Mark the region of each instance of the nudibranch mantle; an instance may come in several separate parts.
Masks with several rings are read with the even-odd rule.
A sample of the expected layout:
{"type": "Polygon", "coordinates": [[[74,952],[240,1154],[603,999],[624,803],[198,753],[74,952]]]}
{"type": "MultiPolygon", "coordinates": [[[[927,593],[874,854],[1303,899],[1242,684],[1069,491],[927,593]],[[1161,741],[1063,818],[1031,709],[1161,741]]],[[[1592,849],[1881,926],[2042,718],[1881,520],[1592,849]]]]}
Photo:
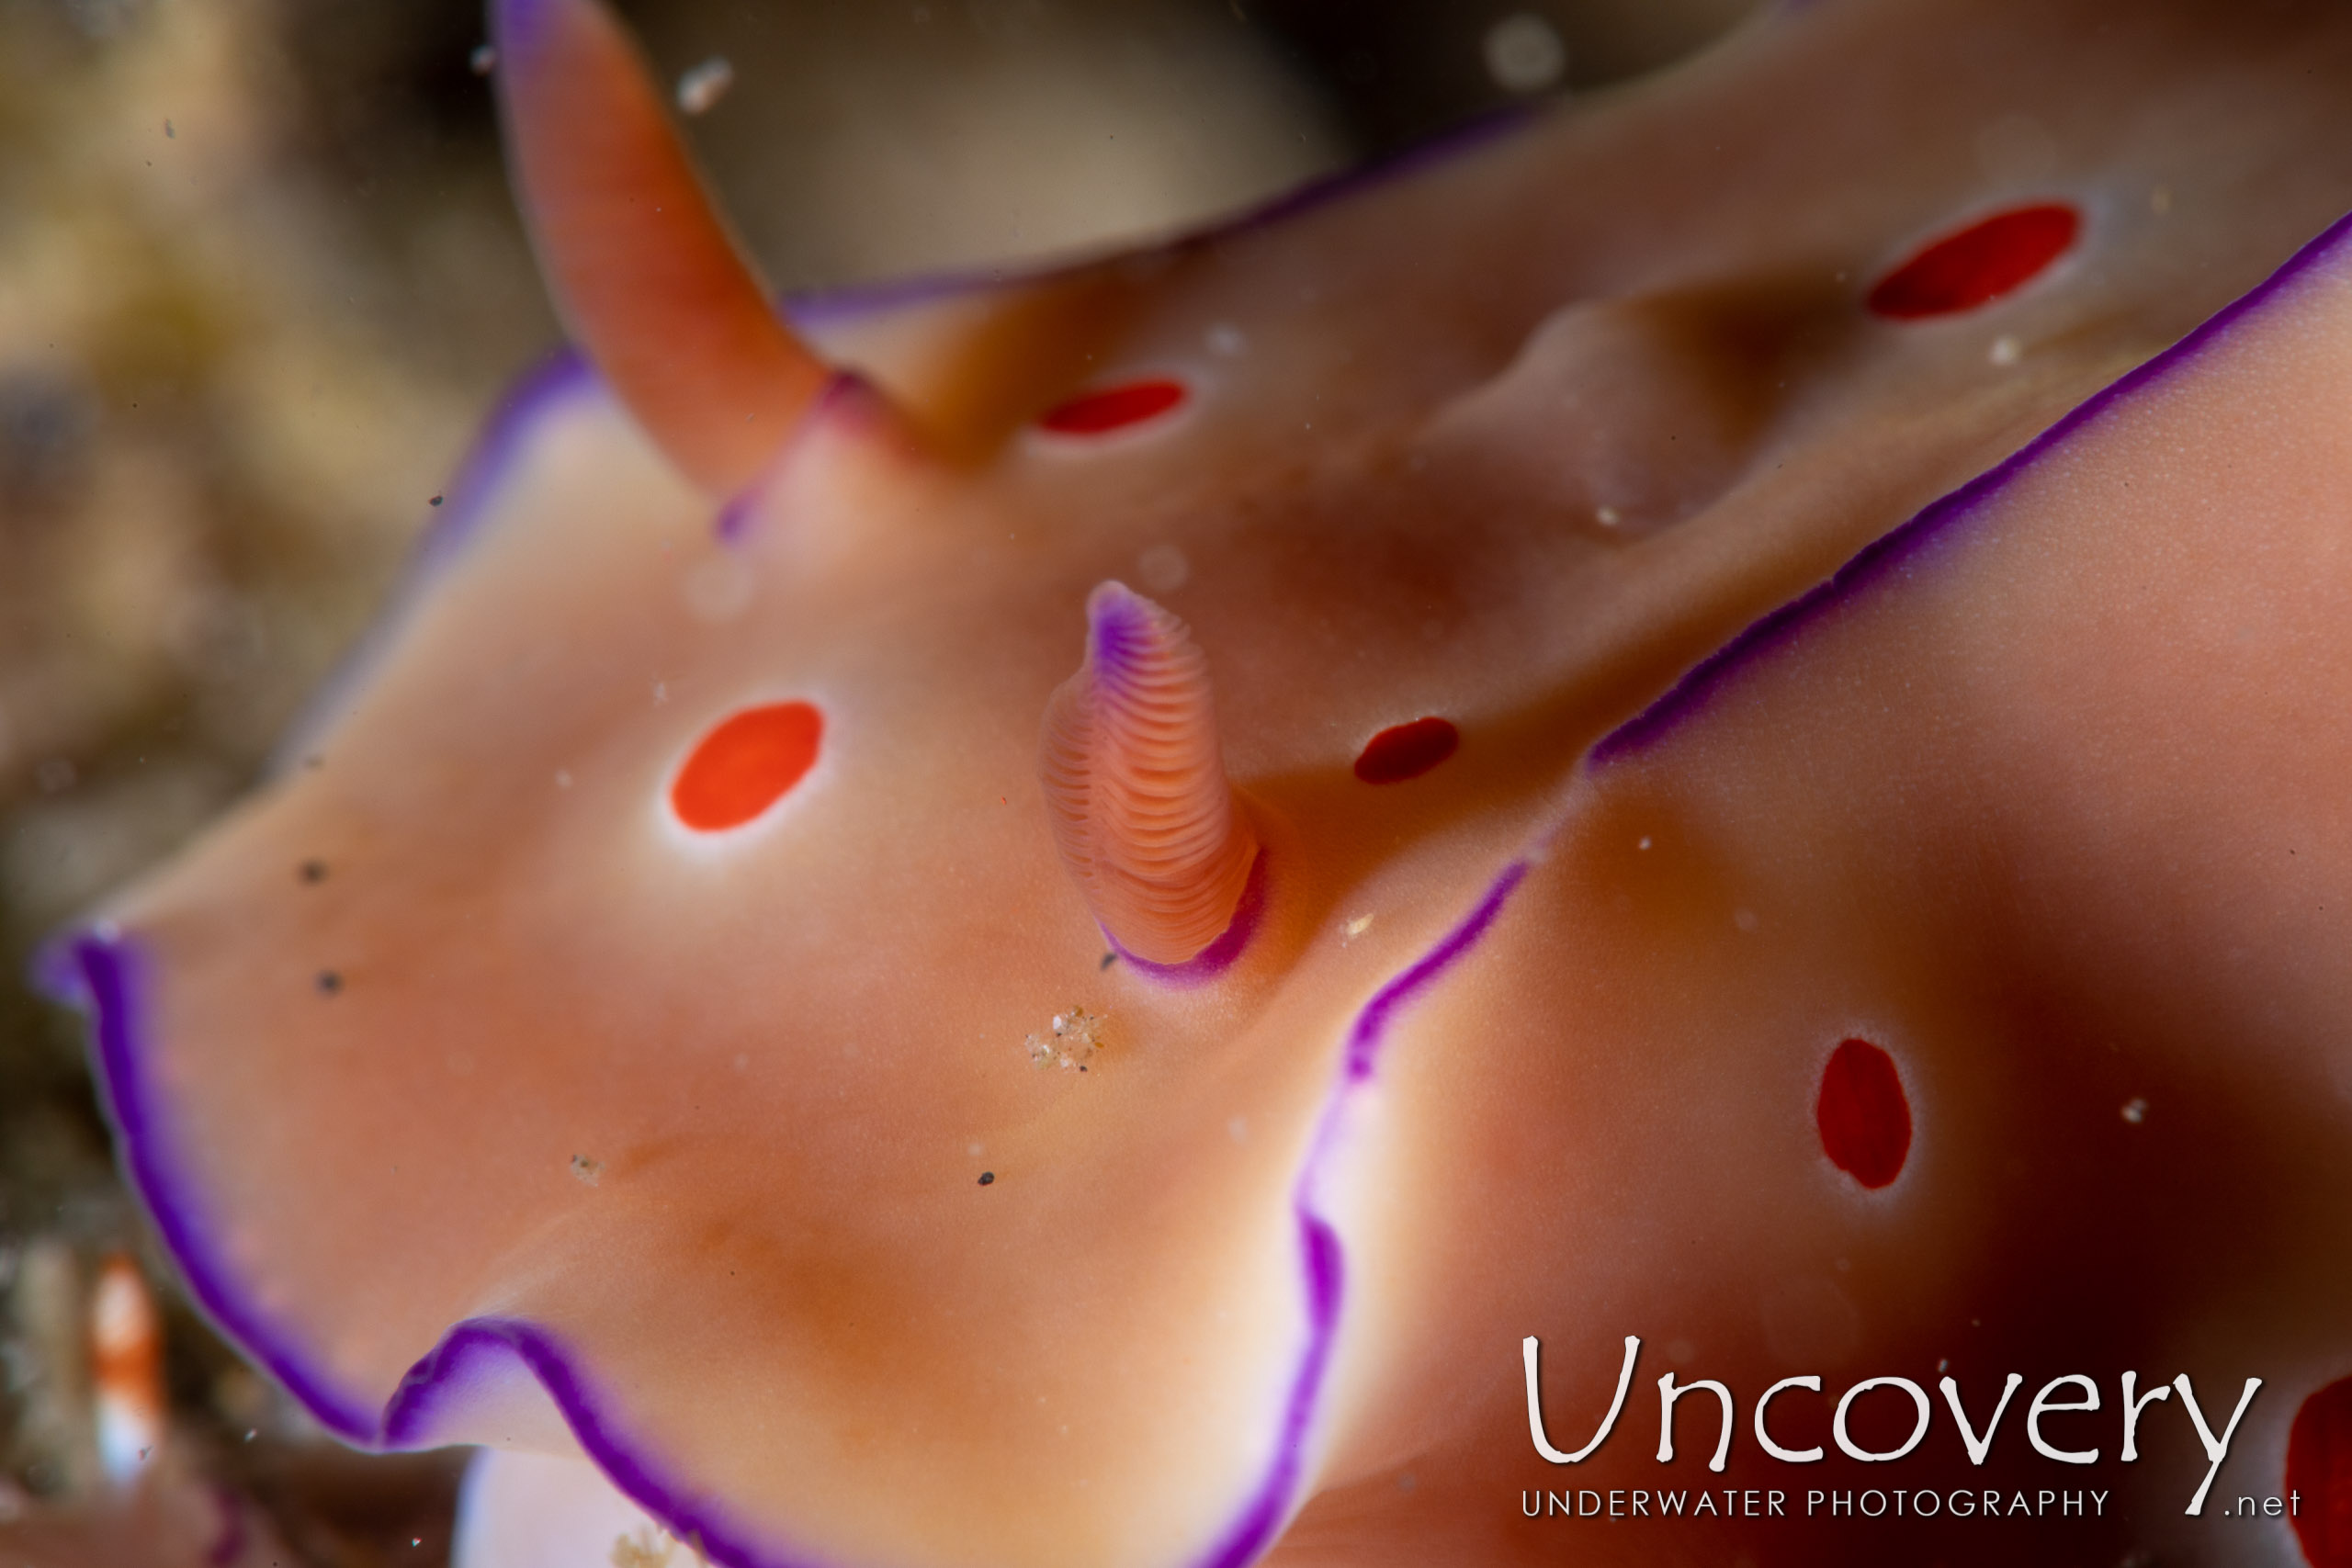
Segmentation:
{"type": "MultiPolygon", "coordinates": [[[[500,0],[502,83],[528,215],[586,357],[546,375],[498,422],[408,600],[252,804],[67,944],[128,1168],[207,1311],[339,1434],[366,1445],[469,1441],[582,1454],[662,1525],[729,1565],[1524,1561],[1558,1550],[1510,1494],[1564,1483],[1526,1449],[1515,1346],[1541,1331],[1562,1408],[1597,1393],[1627,1331],[1733,1378],[2056,1357],[2271,1380],[2235,1461],[2277,1481],[2299,1403],[2352,1369],[2324,1304],[2344,1298],[2343,1248],[2295,1248],[2344,1187],[2343,929],[2345,735],[2313,721],[2349,691],[2339,516],[2352,394],[2352,266],[2333,220],[2352,205],[2351,21],[2324,8],[1834,3],[1777,12],[1679,71],[1321,204],[1025,282],[772,317],[727,262],[723,224],[622,225],[631,179],[698,201],[610,21],[587,0],[500,0]],[[1125,855],[1246,821],[1255,890],[1207,901],[1243,938],[1204,976],[1118,959],[1134,910],[1091,893],[1050,807],[1040,728],[1086,645],[1088,600],[1116,581],[1166,651],[1136,808],[1078,814],[1125,855]],[[741,715],[805,708],[752,815],[682,813],[677,782],[741,715]],[[1872,288],[2003,215],[2067,210],[2064,243],[1871,310],[1872,288]],[[1848,1040],[1888,1059],[1860,1100],[1865,1158],[1824,1149],[1823,1074],[1848,1040]],[[1086,1074],[1034,1072],[1023,1041],[1071,1006],[1104,1021],[1086,1074]],[[1055,411],[1145,383],[1182,389],[1134,423],[1055,411]],[[1359,773],[1376,738],[1434,720],[1426,767],[1359,773]],[[2149,1190],[2218,1239],[2165,1261],[2149,1190]],[[642,304],[633,276],[694,280],[642,304]]],[[[2226,1550],[2177,1509],[2189,1451],[2154,1444],[2096,1531],[2016,1542],[2016,1556],[2226,1550]]],[[[1608,1548],[1635,1562],[1711,1540],[1764,1562],[1879,1562],[1888,1535],[1702,1524],[1608,1548]]],[[[1657,1484],[1646,1457],[1618,1446],[1576,1483],[1657,1484]]],[[[1162,952],[1184,964],[1216,923],[1186,918],[1162,952]]]]}

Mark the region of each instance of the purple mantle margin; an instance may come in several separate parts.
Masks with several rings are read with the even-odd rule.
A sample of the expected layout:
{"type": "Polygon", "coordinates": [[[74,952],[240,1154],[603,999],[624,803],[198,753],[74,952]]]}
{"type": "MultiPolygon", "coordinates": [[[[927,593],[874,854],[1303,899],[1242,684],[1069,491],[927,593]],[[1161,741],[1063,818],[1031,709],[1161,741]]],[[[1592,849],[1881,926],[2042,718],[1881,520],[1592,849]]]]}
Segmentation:
{"type": "Polygon", "coordinates": [[[579,352],[566,347],[521,376],[507,390],[459,465],[457,476],[439,501],[439,514],[419,537],[387,607],[310,698],[272,752],[265,776],[277,778],[290,771],[337,721],[407,629],[416,608],[425,601],[488,522],[492,501],[519,453],[543,420],[571,397],[593,391],[602,385],[579,352]]]}
{"type": "Polygon", "coordinates": [[[1468,953],[1492,926],[1529,869],[1525,861],[1510,863],[1469,914],[1424,955],[1380,988],[1359,1012],[1351,1030],[1337,1081],[1329,1096],[1292,1193],[1307,1294],[1308,1338],[1293,1379],[1273,1463],[1255,1493],[1208,1554],[1197,1560],[1201,1568],[1244,1568],[1272,1544],[1295,1504],[1314,1415],[1327,1377],[1344,1296],[1344,1254],[1336,1229],[1317,1206],[1317,1185],[1326,1159],[1339,1144],[1345,1114],[1356,1094],[1371,1081],[1390,1025],[1397,1012],[1429,988],[1468,953]]]}
{"type": "MultiPolygon", "coordinates": [[[[153,1085],[141,1070],[146,959],[132,942],[103,927],[74,937],[67,949],[80,982],[80,1003],[89,1011],[100,1093],[115,1132],[124,1171],[186,1277],[191,1294],[222,1331],[260,1362],[330,1430],[353,1442],[373,1442],[378,1422],[363,1404],[315,1374],[231,1284],[231,1272],[184,1195],[164,1111],[153,1085]]],[[[64,977],[53,967],[49,978],[52,984],[64,977]]]]}
{"type": "MultiPolygon", "coordinates": [[[[547,1392],[588,1453],[624,1493],[716,1561],[738,1568],[800,1568],[752,1543],[711,1506],[655,1471],[616,1434],[572,1355],[548,1330],[513,1319],[481,1318],[454,1325],[379,1413],[308,1366],[295,1336],[242,1298],[198,1213],[155,1087],[143,1073],[149,957],[132,941],[102,925],[80,932],[36,961],[43,987],[89,1010],[101,1092],[119,1141],[125,1171],[187,1275],[192,1294],[211,1318],[340,1437],[372,1446],[426,1437],[437,1398],[487,1361],[508,1360],[528,1371],[547,1392]]],[[[1298,1231],[1306,1323],[1270,1468],[1203,1558],[1198,1568],[1240,1568],[1269,1547],[1297,1503],[1313,1422],[1328,1376],[1345,1293],[1344,1253],[1336,1229],[1318,1205],[1318,1183],[1358,1091],[1372,1081],[1394,1019],[1451,970],[1488,931],[1530,869],[1520,860],[1506,867],[1473,910],[1434,947],[1376,992],[1357,1015],[1291,1198],[1298,1231]]],[[[1807,626],[1883,581],[2014,482],[2026,469],[2118,404],[2188,366],[2239,321],[2340,251],[2352,232],[2350,217],[2316,237],[2262,283],[2173,345],[2085,401],[2016,454],[1865,547],[1828,581],[1749,626],[1643,712],[1602,739],[1589,754],[1593,768],[1645,750],[1694,716],[1744,669],[1794,639],[1807,626]]],[[[565,358],[521,387],[491,427],[456,491],[457,507],[423,549],[419,577],[429,578],[469,533],[480,503],[538,412],[585,378],[577,360],[565,358]]]]}
{"type": "MultiPolygon", "coordinates": [[[[176,1166],[167,1119],[143,1066],[150,1028],[143,1001],[148,960],[133,940],[102,926],[78,934],[65,949],[79,983],[68,996],[66,965],[52,952],[44,978],[52,993],[90,1011],[102,1096],[116,1130],[127,1174],[187,1280],[191,1294],[214,1322],[340,1438],[366,1447],[429,1445],[437,1406],[473,1375],[503,1361],[527,1372],[548,1395],[582,1448],[613,1484],[668,1529],[727,1568],[817,1568],[813,1559],[778,1556],[693,1489],[663,1474],[627,1441],[594,1394],[576,1357],[552,1333],[526,1320],[489,1317],[459,1321],[407,1374],[379,1414],[309,1366],[294,1335],[242,1297],[176,1166]]],[[[1297,1504],[1313,1422],[1328,1376],[1344,1298],[1344,1252],[1336,1229],[1317,1205],[1317,1189],[1326,1161],[1339,1145],[1350,1103],[1372,1080],[1389,1031],[1398,1013],[1440,980],[1490,929],[1529,869],[1524,861],[1510,863],[1468,915],[1427,953],[1380,988],[1358,1013],[1293,1191],[1307,1318],[1306,1340],[1293,1372],[1271,1465],[1196,1568],[1245,1568],[1272,1544],[1297,1504]]]]}
{"type": "MultiPolygon", "coordinates": [[[[816,1568],[812,1561],[779,1557],[630,1450],[595,1398],[573,1355],[548,1330],[519,1319],[481,1318],[456,1323],[406,1376],[380,1413],[311,1366],[296,1333],[243,1298],[194,1200],[154,1085],[144,1073],[149,954],[105,922],[64,934],[35,954],[33,980],[47,996],[89,1012],[102,1098],[118,1135],[123,1167],[205,1314],[340,1438],[369,1448],[429,1441],[430,1418],[454,1383],[502,1359],[526,1371],[542,1386],[588,1455],[625,1495],[727,1568],[816,1568]]],[[[1351,1026],[1340,1071],[1294,1189],[1307,1330],[1290,1385],[1271,1466],[1198,1567],[1241,1568],[1271,1545],[1297,1503],[1309,1434],[1327,1377],[1344,1297],[1344,1252],[1336,1230],[1315,1206],[1316,1183],[1352,1092],[1368,1082],[1393,1015],[1450,969],[1490,926],[1527,868],[1512,863],[1460,927],[1373,997],[1351,1026]]],[[[391,607],[345,660],[281,742],[268,773],[281,773],[319,741],[403,633],[413,613],[489,522],[490,502],[542,419],[601,383],[576,350],[563,350],[521,378],[503,400],[448,488],[442,513],[420,541],[391,607]]],[[[1471,125],[1400,158],[1306,187],[1235,220],[1170,242],[1175,250],[1257,227],[1417,172],[1525,122],[1510,112],[1471,125]]],[[[1128,958],[1157,977],[1184,985],[1212,978],[1239,956],[1261,918],[1266,895],[1263,856],[1253,867],[1233,925],[1205,953],[1170,967],[1128,958]]],[[[792,302],[820,316],[828,300],[792,302]]],[[[890,299],[846,299],[853,310],[890,299]]]]}
{"type": "Polygon", "coordinates": [[[1653,705],[1600,739],[1589,752],[1589,764],[1596,768],[1648,748],[1694,715],[1740,671],[1791,641],[1807,626],[1885,579],[2003,491],[2036,463],[2124,400],[2188,367],[2234,325],[2332,256],[2352,234],[2352,214],[2332,223],[2260,283],[2167,348],[2098,391],[2011,456],[1864,547],[1826,581],[1757,621],[1691,670],[1653,705]]]}

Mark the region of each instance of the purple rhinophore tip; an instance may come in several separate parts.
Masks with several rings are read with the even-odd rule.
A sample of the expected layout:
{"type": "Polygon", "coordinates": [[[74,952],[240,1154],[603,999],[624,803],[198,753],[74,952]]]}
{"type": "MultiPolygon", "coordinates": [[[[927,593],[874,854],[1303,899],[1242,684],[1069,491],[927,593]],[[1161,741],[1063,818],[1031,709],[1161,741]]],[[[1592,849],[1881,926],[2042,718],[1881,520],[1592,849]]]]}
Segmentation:
{"type": "Polygon", "coordinates": [[[527,51],[547,24],[550,0],[489,0],[489,25],[492,40],[500,51],[501,64],[504,63],[509,51],[527,51]]]}
{"type": "Polygon", "coordinates": [[[1125,586],[1114,581],[1100,584],[1089,597],[1089,652],[1097,681],[1116,689],[1130,682],[1154,644],[1157,626],[1151,604],[1125,586]]]}

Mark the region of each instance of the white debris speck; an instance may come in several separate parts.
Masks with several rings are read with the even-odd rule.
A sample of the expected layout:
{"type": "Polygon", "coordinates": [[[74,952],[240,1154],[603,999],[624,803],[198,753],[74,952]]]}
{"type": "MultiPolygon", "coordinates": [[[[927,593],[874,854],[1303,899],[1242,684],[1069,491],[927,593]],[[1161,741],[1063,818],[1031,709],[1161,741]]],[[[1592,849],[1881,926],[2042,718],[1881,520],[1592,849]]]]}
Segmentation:
{"type": "Polygon", "coordinates": [[[1224,357],[1237,357],[1247,352],[1248,343],[1246,335],[1238,327],[1227,322],[1218,322],[1210,326],[1205,335],[1206,344],[1211,352],[1224,357]]]}
{"type": "Polygon", "coordinates": [[[688,69],[681,77],[676,89],[676,100],[681,112],[689,116],[700,116],[715,107],[734,84],[734,72],[730,62],[724,56],[714,56],[688,69]]]}
{"type": "Polygon", "coordinates": [[[2133,1097],[2120,1108],[2120,1114],[2122,1120],[2131,1124],[2137,1125],[2143,1122],[2148,1109],[2148,1101],[2143,1097],[2133,1097]]]}
{"type": "Polygon", "coordinates": [[[1373,914],[1367,913],[1348,919],[1344,926],[1345,939],[1351,940],[1362,935],[1373,926],[1374,918],[1373,914]]]}
{"type": "Polygon", "coordinates": [[[1623,522],[1622,514],[1614,506],[1600,505],[1595,508],[1594,514],[1596,521],[1604,527],[1616,527],[1623,522]]]}
{"type": "Polygon", "coordinates": [[[1034,1068],[1057,1066],[1066,1071],[1081,1070],[1101,1046],[1101,1031],[1105,1021],[1102,1015],[1090,1014],[1081,1008],[1073,1007],[1051,1018],[1048,1034],[1029,1034],[1024,1043],[1034,1068]]]}
{"type": "Polygon", "coordinates": [[[585,1185],[592,1187],[598,1185],[604,1168],[603,1162],[584,1155],[576,1154],[571,1157],[570,1168],[572,1175],[585,1185]]]}
{"type": "Polygon", "coordinates": [[[1483,55],[1488,73],[1498,86],[1514,93],[1532,93],[1547,88],[1557,83],[1566,64],[1566,50],[1557,31],[1544,17],[1520,12],[1503,18],[1488,28],[1483,41],[1483,55]]]}
{"type": "Polygon", "coordinates": [[[2016,365],[2022,357],[2023,348],[2018,339],[2013,335],[2004,334],[1995,338],[1988,350],[1988,360],[1994,366],[2006,367],[2016,365]]]}

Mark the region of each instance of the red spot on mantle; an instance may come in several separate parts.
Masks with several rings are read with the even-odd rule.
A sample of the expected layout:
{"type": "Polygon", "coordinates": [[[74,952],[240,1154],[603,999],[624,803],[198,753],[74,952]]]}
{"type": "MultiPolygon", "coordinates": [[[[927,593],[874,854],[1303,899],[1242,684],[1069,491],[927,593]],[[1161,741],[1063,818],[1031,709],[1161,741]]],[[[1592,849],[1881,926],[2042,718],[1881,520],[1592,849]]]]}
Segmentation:
{"type": "Polygon", "coordinates": [[[1444,717],[1428,716],[1380,731],[1370,739],[1355,761],[1353,770],[1360,781],[1381,785],[1408,780],[1427,773],[1451,757],[1459,747],[1458,728],[1444,717]]]}
{"type": "Polygon", "coordinates": [[[1894,1061],[1885,1051],[1860,1038],[1848,1038],[1838,1046],[1826,1068],[1815,1111],[1824,1149],[1831,1161],[1868,1189],[1882,1189],[1894,1180],[1903,1168],[1912,1139],[1912,1117],[1894,1061]]]}
{"type": "Polygon", "coordinates": [[[2285,1487],[2301,1495],[2299,1512],[2291,1521],[2304,1557],[2315,1568],[2352,1568],[2352,1377],[2329,1384],[2306,1399],[2293,1419],[2289,1436],[2285,1471],[2285,1487]]]}
{"type": "Polygon", "coordinates": [[[758,817],[802,779],[819,757],[823,724],[820,711],[807,702],[792,701],[745,709],[722,721],[697,743],[671,787],[671,804],[680,822],[697,831],[715,832],[740,826],[758,817]]]}
{"type": "Polygon", "coordinates": [[[1182,382],[1168,378],[1155,378],[1119,384],[1082,393],[1046,412],[1037,422],[1040,427],[1058,434],[1080,436],[1102,435],[1159,417],[1182,404],[1188,394],[1182,382]]]}
{"type": "Polygon", "coordinates": [[[2051,202],[2003,211],[1929,243],[1880,281],[1868,295],[1867,307],[1877,315],[1896,320],[1917,320],[1973,310],[2015,290],[2045,269],[2074,244],[2082,225],[2079,214],[2072,206],[2051,202]]]}

